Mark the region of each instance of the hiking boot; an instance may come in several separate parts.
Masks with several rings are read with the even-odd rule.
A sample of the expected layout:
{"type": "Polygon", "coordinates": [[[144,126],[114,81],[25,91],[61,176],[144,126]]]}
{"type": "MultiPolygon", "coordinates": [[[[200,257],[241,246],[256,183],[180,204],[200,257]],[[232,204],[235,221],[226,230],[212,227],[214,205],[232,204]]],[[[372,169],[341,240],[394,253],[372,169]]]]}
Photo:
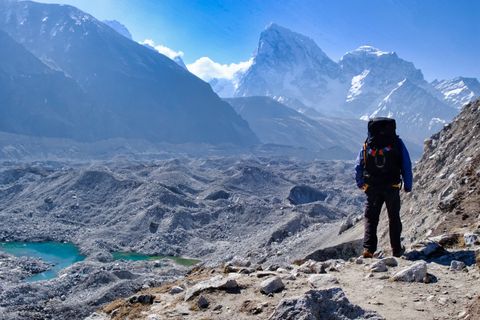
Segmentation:
{"type": "Polygon", "coordinates": [[[374,253],[370,252],[368,249],[364,249],[363,254],[362,253],[363,258],[372,258],[374,257],[374,253]]]}
{"type": "Polygon", "coordinates": [[[392,249],[392,255],[395,257],[400,257],[404,255],[406,250],[405,248],[406,247],[402,245],[400,250],[398,250],[392,249]]]}

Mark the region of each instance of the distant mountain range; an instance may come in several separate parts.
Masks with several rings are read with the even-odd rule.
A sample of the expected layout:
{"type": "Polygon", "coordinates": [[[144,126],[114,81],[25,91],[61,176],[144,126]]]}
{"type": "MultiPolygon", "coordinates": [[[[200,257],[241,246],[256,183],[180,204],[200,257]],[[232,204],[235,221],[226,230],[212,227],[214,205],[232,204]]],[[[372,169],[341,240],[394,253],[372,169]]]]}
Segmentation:
{"type": "Polygon", "coordinates": [[[1,66],[2,83],[7,83],[0,89],[1,113],[0,131],[43,136],[72,137],[82,140],[102,139],[119,137],[173,143],[200,143],[250,145],[258,143],[258,139],[244,120],[205,83],[168,58],[129,39],[93,17],[71,6],[19,1],[0,0],[0,27],[3,42],[1,53],[5,62],[1,66]],[[16,60],[14,67],[6,61],[16,60]]]}
{"type": "Polygon", "coordinates": [[[366,132],[364,122],[360,120],[320,117],[311,118],[269,97],[261,96],[255,96],[253,97],[230,98],[225,100],[230,103],[242,118],[248,121],[252,129],[263,143],[301,147],[312,150],[322,150],[326,151],[334,149],[338,152],[342,151],[345,154],[352,154],[357,152],[364,138],[361,133],[366,132]]]}
{"type": "Polygon", "coordinates": [[[434,80],[431,84],[438,90],[442,93],[444,100],[451,105],[455,106],[457,109],[461,109],[463,106],[472,101],[477,97],[480,96],[480,84],[479,80],[475,78],[458,77],[450,80],[434,80]]]}
{"type": "Polygon", "coordinates": [[[480,95],[480,86],[477,79],[465,78],[456,78],[451,80],[428,82],[424,79],[422,72],[412,63],[402,59],[394,52],[385,52],[370,46],[362,46],[357,49],[347,53],[337,63],[329,58],[316,44],[312,39],[272,23],[261,34],[251,67],[244,72],[236,74],[230,83],[225,79],[214,79],[209,82],[216,92],[225,97],[269,96],[282,102],[297,110],[313,109],[326,116],[335,116],[345,118],[367,119],[376,116],[396,117],[400,133],[419,144],[427,137],[438,130],[458,113],[458,109],[467,102],[480,95]]]}
{"type": "Polygon", "coordinates": [[[297,147],[313,150],[331,150],[346,157],[352,156],[367,132],[364,120],[376,116],[396,117],[400,133],[417,153],[426,138],[454,117],[463,104],[480,95],[480,84],[477,79],[462,77],[428,83],[419,69],[393,52],[385,52],[370,46],[363,46],[345,54],[337,63],[329,58],[312,39],[272,23],[262,32],[250,67],[229,79],[213,79],[207,84],[189,72],[180,57],[173,60],[160,53],[154,47],[134,42],[127,28],[118,21],[101,21],[71,6],[20,1],[0,0],[0,131],[29,136],[65,138],[86,141],[121,138],[180,144],[201,143],[220,145],[250,146],[260,143],[297,147]]]}

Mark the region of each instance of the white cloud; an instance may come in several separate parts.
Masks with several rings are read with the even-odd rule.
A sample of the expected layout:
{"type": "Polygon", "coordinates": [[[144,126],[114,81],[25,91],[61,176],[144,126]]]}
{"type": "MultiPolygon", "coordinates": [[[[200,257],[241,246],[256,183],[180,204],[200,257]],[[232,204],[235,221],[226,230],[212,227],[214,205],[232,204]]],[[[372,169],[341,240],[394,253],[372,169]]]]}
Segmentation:
{"type": "Polygon", "coordinates": [[[251,65],[253,60],[251,58],[250,60],[238,63],[222,64],[215,62],[208,57],[201,57],[191,64],[188,64],[187,67],[189,71],[205,81],[209,81],[214,78],[233,79],[236,73],[246,71],[251,65]]]}
{"type": "Polygon", "coordinates": [[[173,60],[174,59],[178,57],[181,57],[185,54],[181,51],[176,51],[172,49],[162,45],[156,45],[154,41],[151,39],[145,39],[141,44],[145,45],[168,57],[173,60]]]}

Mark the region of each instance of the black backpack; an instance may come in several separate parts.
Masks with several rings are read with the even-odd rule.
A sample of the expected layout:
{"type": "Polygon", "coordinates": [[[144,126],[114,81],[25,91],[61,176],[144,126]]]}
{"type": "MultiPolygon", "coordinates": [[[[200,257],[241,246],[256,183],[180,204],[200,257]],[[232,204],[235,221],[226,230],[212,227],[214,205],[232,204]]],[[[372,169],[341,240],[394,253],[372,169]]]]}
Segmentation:
{"type": "Polygon", "coordinates": [[[363,149],[364,165],[364,176],[365,182],[370,186],[384,186],[397,185],[401,183],[401,155],[399,139],[396,133],[396,123],[394,119],[379,117],[369,120],[368,125],[368,137],[365,142],[363,149]]]}

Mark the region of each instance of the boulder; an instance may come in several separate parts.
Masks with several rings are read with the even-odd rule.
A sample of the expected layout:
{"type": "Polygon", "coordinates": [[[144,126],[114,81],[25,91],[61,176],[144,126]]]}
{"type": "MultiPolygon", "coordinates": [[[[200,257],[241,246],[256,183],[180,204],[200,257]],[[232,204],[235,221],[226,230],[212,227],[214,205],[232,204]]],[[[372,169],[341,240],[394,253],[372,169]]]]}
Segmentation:
{"type": "Polygon", "coordinates": [[[393,257],[385,257],[387,258],[383,258],[382,260],[386,265],[386,266],[390,267],[394,267],[398,266],[398,261],[393,257]]]}
{"type": "Polygon", "coordinates": [[[260,285],[260,290],[262,293],[267,295],[282,291],[285,287],[280,277],[274,276],[276,277],[271,277],[263,281],[260,285]]]}
{"type": "Polygon", "coordinates": [[[427,265],[425,261],[420,261],[404,269],[393,275],[392,279],[393,281],[408,282],[427,282],[427,265]]]}
{"type": "Polygon", "coordinates": [[[308,281],[311,286],[316,289],[324,289],[333,287],[337,287],[339,283],[337,278],[335,276],[328,274],[314,274],[314,275],[309,276],[308,281]]]}
{"type": "Polygon", "coordinates": [[[298,269],[298,271],[304,273],[308,274],[317,273],[326,273],[325,269],[325,265],[322,263],[317,262],[313,260],[307,260],[306,262],[301,265],[298,269]]]}
{"type": "Polygon", "coordinates": [[[169,293],[172,295],[178,294],[184,291],[185,290],[181,287],[179,286],[176,286],[172,287],[169,291],[169,293]]]}
{"type": "Polygon", "coordinates": [[[345,219],[345,221],[341,224],[338,235],[339,234],[341,234],[347,230],[353,227],[354,225],[354,221],[352,217],[350,216],[345,219]]]}
{"type": "Polygon", "coordinates": [[[307,185],[301,185],[297,186],[294,186],[290,191],[288,198],[291,204],[296,205],[305,204],[318,201],[323,201],[327,198],[327,194],[307,185]]]}
{"type": "Polygon", "coordinates": [[[370,271],[375,272],[384,272],[388,271],[387,265],[386,264],[384,260],[383,259],[374,263],[369,267],[370,271]]]}
{"type": "Polygon", "coordinates": [[[365,319],[374,320],[384,319],[374,311],[366,311],[359,307],[350,303],[341,288],[332,288],[323,290],[312,290],[308,291],[302,296],[291,298],[281,300],[270,317],[269,320],[310,320],[333,319],[352,319],[361,320],[365,319]]]}
{"type": "Polygon", "coordinates": [[[209,290],[218,290],[233,291],[238,290],[238,284],[234,277],[223,277],[219,275],[208,280],[203,281],[198,283],[192,287],[187,289],[184,300],[187,301],[191,299],[195,296],[204,291],[209,290]]]}
{"type": "Polygon", "coordinates": [[[464,241],[466,246],[471,246],[480,244],[480,237],[477,235],[473,233],[465,233],[464,236],[464,241]]]}
{"type": "Polygon", "coordinates": [[[200,296],[197,302],[197,306],[201,309],[205,309],[209,307],[209,302],[204,296],[200,296]]]}
{"type": "Polygon", "coordinates": [[[448,234],[443,234],[439,236],[429,238],[431,239],[429,240],[436,242],[443,247],[449,247],[454,246],[459,244],[462,237],[462,235],[458,233],[452,233],[448,234]]]}
{"type": "Polygon", "coordinates": [[[450,271],[462,271],[466,266],[464,262],[460,261],[452,260],[450,266],[450,271]]]}
{"type": "Polygon", "coordinates": [[[129,280],[138,278],[139,276],[134,274],[127,270],[116,270],[111,272],[120,279],[125,280],[129,280]]]}
{"type": "Polygon", "coordinates": [[[428,257],[440,254],[444,252],[444,251],[443,247],[436,242],[430,242],[420,251],[424,256],[428,257]]]}
{"type": "Polygon", "coordinates": [[[138,303],[143,304],[153,304],[155,297],[154,295],[135,295],[131,297],[127,300],[132,304],[138,303]]]}
{"type": "Polygon", "coordinates": [[[233,259],[226,264],[229,265],[240,267],[250,267],[252,264],[250,260],[246,259],[236,256],[232,258],[233,259]]]}

